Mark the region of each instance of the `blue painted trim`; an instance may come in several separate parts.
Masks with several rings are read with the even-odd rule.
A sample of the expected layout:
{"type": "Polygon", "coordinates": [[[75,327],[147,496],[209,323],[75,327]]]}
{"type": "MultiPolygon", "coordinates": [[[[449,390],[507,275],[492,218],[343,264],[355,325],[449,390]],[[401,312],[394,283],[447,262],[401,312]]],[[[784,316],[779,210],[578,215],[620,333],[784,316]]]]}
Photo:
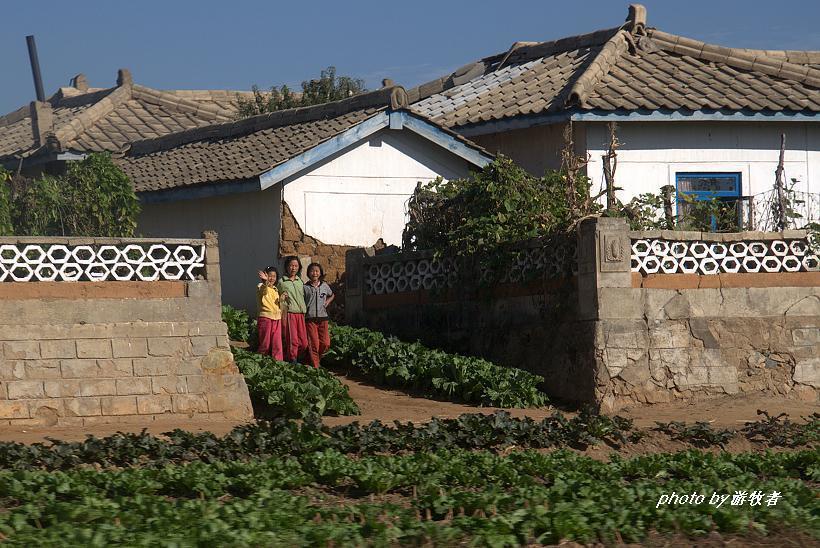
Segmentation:
{"type": "Polygon", "coordinates": [[[734,111],[713,111],[702,110],[698,111],[682,110],[652,110],[644,109],[635,111],[610,111],[596,110],[572,113],[571,120],[588,122],[597,121],[758,121],[791,122],[813,121],[818,118],[817,113],[811,112],[794,112],[752,111],[748,110],[734,111]]]}
{"type": "Polygon", "coordinates": [[[403,129],[403,117],[401,112],[390,112],[389,117],[390,122],[389,123],[389,128],[392,130],[399,130],[403,129]]]}
{"type": "Polygon", "coordinates": [[[347,147],[364,139],[389,125],[389,118],[387,112],[381,112],[373,117],[318,145],[290,159],[259,176],[262,191],[308,168],[342,150],[347,147]]]}
{"type": "Polygon", "coordinates": [[[208,184],[152,191],[137,192],[137,196],[143,204],[162,203],[208,198],[231,194],[257,191],[261,190],[259,178],[240,180],[241,181],[208,184]]]}
{"type": "Polygon", "coordinates": [[[437,144],[474,165],[478,167],[483,167],[493,161],[493,157],[478,150],[468,145],[435,125],[414,116],[406,111],[402,111],[401,114],[404,127],[409,130],[437,144]]]}
{"type": "MultiPolygon", "coordinates": [[[[736,201],[742,197],[742,172],[675,172],[676,201],[676,211],[678,216],[682,215],[681,207],[685,202],[680,195],[685,195],[694,196],[696,201],[707,201],[716,198],[727,202],[736,201]],[[703,190],[680,190],[680,179],[694,177],[719,177],[727,179],[732,179],[734,183],[734,190],[724,190],[707,191],[703,190]]],[[[712,232],[717,231],[717,218],[713,215],[711,219],[711,226],[712,232]]],[[[738,210],[738,227],[742,223],[741,212],[738,210]]]]}

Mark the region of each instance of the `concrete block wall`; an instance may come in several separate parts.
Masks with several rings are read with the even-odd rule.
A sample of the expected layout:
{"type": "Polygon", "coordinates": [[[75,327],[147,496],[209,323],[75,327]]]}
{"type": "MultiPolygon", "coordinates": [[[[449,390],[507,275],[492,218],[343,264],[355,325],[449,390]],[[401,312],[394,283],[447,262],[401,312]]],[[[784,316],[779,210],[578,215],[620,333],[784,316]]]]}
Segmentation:
{"type": "MultiPolygon", "coordinates": [[[[595,376],[594,398],[604,409],[615,410],[632,403],[656,403],[681,399],[690,401],[723,395],[757,392],[817,402],[820,394],[820,288],[817,272],[686,274],[658,274],[644,277],[631,273],[628,263],[608,260],[611,249],[605,242],[614,242],[628,250],[630,239],[660,236],[647,233],[630,233],[625,222],[618,219],[590,219],[580,229],[594,235],[595,244],[584,246],[589,267],[583,270],[586,279],[581,281],[589,290],[585,299],[593,304],[585,309],[583,318],[594,324],[594,362],[591,366],[595,376]]],[[[682,233],[679,240],[752,241],[781,239],[785,235],[756,233],[717,235],[682,233]]],[[[673,241],[679,233],[664,230],[663,238],[673,241]]],[[[786,237],[800,237],[796,232],[786,237]]]]}
{"type": "MultiPolygon", "coordinates": [[[[641,278],[631,271],[631,239],[637,237],[622,219],[594,218],[583,221],[578,230],[577,276],[556,284],[554,279],[534,284],[514,284],[517,294],[420,291],[367,296],[364,277],[371,265],[390,260],[357,250],[347,252],[348,321],[449,350],[485,357],[501,364],[530,370],[547,378],[543,388],[554,399],[595,404],[605,411],[615,411],[626,405],[659,403],[678,399],[692,401],[728,394],[762,393],[817,402],[820,394],[820,284],[815,281],[819,272],[738,273],[709,276],[698,274],[658,274],[641,278]]],[[[683,234],[694,240],[737,241],[741,236],[761,240],[761,234],[719,235],[683,234]]],[[[773,240],[783,235],[763,235],[773,240]]],[[[665,234],[673,239],[678,233],[665,234]]]]}
{"type": "Polygon", "coordinates": [[[240,421],[253,418],[247,388],[228,347],[227,327],[221,320],[219,286],[219,256],[215,234],[206,236],[206,279],[186,282],[33,282],[0,284],[9,291],[0,292],[0,425],[87,425],[122,422],[145,422],[172,415],[183,417],[209,417],[240,421]],[[25,286],[25,291],[15,291],[12,286],[25,286]]]}

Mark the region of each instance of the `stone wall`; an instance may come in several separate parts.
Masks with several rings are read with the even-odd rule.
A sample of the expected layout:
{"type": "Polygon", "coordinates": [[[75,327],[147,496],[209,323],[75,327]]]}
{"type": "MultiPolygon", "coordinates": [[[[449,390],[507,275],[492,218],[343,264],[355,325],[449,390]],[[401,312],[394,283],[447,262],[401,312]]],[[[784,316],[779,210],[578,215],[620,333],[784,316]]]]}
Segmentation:
{"type": "Polygon", "coordinates": [[[727,394],[762,393],[817,402],[820,386],[820,273],[815,257],[805,248],[806,232],[725,234],[631,232],[621,219],[592,218],[579,225],[576,276],[560,278],[554,268],[534,282],[508,284],[481,292],[465,291],[448,283],[433,289],[411,289],[398,282],[374,284],[374,277],[393,280],[411,270],[406,263],[420,260],[419,253],[377,258],[359,249],[348,253],[348,321],[463,353],[479,355],[502,364],[528,369],[546,377],[544,390],[555,399],[591,403],[610,411],[635,403],[650,404],[678,399],[691,401],[727,394]],[[638,244],[653,241],[651,254],[638,244]]]}
{"type": "MultiPolygon", "coordinates": [[[[180,417],[210,417],[240,421],[253,418],[247,388],[228,347],[227,329],[221,318],[219,255],[215,234],[202,239],[177,242],[204,248],[204,269],[195,279],[161,280],[102,280],[54,281],[0,282],[0,424],[25,425],[87,425],[118,422],[146,422],[172,415],[180,417]]],[[[60,239],[72,251],[80,244],[96,251],[103,247],[122,249],[126,246],[146,247],[159,243],[155,240],[60,239]]],[[[23,248],[19,239],[0,238],[1,249],[23,248]]],[[[50,240],[37,239],[46,250],[57,244],[50,240]]],[[[159,260],[154,264],[163,270],[164,264],[159,260]]],[[[24,245],[32,245],[32,239],[24,239],[24,245]]]]}

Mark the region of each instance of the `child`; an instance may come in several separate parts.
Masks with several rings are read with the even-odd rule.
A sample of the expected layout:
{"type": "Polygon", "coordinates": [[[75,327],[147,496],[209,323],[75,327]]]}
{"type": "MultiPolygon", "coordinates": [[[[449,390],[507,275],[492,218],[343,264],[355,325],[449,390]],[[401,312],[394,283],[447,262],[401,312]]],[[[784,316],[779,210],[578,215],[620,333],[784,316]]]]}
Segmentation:
{"type": "Polygon", "coordinates": [[[304,298],[304,285],[300,277],[302,268],[301,261],[296,256],[287,256],[284,261],[285,269],[285,275],[277,284],[278,291],[286,301],[287,311],[284,333],[285,344],[284,353],[285,359],[296,364],[299,357],[308,347],[305,324],[305,316],[306,308],[304,298]]]}
{"type": "Polygon", "coordinates": [[[281,321],[280,298],[276,286],[279,271],[274,267],[270,266],[257,273],[262,282],[257,285],[258,317],[258,344],[257,352],[264,355],[271,355],[275,360],[283,361],[283,354],[281,332],[281,321]]]}
{"type": "Polygon", "coordinates": [[[330,348],[330,339],[328,327],[328,316],[326,308],[334,300],[335,296],[328,284],[324,280],[324,272],[320,264],[314,262],[307,266],[308,283],[304,287],[304,292],[307,311],[306,316],[306,326],[310,363],[315,368],[319,368],[321,356],[330,348]]]}

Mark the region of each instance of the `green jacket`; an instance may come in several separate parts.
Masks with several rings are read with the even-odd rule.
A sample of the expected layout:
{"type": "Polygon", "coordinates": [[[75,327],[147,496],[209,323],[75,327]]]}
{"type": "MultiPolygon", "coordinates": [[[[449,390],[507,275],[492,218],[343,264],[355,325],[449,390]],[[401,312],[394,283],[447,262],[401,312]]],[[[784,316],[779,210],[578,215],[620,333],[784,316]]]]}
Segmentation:
{"type": "Polygon", "coordinates": [[[304,297],[304,282],[297,276],[296,280],[291,280],[286,277],[284,277],[278,281],[277,286],[279,293],[288,295],[287,306],[288,313],[300,313],[304,314],[307,310],[304,297]]]}

